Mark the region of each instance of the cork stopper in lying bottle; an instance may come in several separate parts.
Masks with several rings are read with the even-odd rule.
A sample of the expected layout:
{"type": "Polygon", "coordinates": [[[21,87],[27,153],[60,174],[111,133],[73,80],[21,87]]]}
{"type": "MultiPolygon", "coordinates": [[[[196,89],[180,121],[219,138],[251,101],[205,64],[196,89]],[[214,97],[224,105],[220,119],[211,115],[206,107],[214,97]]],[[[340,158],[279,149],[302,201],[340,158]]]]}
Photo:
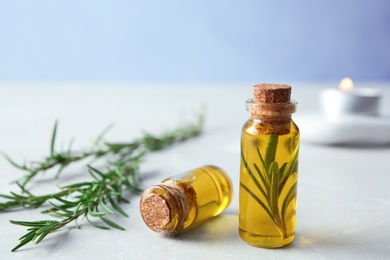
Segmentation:
{"type": "Polygon", "coordinates": [[[254,98],[247,101],[247,106],[252,115],[252,118],[256,120],[260,120],[259,127],[259,133],[269,135],[282,135],[290,133],[291,115],[296,109],[296,102],[290,100],[291,94],[291,86],[284,84],[274,84],[262,83],[254,85],[254,98]]]}
{"type": "Polygon", "coordinates": [[[152,229],[161,229],[165,227],[169,223],[171,218],[170,210],[166,200],[162,196],[158,195],[151,195],[142,201],[140,208],[142,216],[146,224],[152,229]]]}
{"type": "Polygon", "coordinates": [[[165,234],[172,235],[177,235],[183,229],[185,220],[187,219],[189,209],[188,208],[188,204],[185,196],[182,190],[178,186],[166,184],[157,184],[147,189],[143,194],[140,201],[140,211],[145,224],[154,231],[165,234]]]}

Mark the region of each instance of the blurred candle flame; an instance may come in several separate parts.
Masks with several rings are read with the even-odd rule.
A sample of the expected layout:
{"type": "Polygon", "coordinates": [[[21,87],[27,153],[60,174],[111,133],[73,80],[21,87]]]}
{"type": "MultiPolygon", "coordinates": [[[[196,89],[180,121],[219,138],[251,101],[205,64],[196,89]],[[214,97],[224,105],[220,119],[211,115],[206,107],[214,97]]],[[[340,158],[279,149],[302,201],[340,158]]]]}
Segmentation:
{"type": "Polygon", "coordinates": [[[349,78],[346,78],[342,79],[339,85],[339,88],[343,91],[347,92],[352,90],[353,88],[353,81],[349,78]]]}

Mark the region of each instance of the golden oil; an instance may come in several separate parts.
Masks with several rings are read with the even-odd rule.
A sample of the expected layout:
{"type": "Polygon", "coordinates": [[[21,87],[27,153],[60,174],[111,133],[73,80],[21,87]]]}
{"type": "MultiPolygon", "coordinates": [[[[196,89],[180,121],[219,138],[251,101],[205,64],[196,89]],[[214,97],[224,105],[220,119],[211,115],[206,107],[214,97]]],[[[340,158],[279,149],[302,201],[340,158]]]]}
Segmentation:
{"type": "MultiPolygon", "coordinates": [[[[296,211],[297,175],[299,144],[299,129],[291,119],[291,113],[295,111],[296,103],[290,101],[290,95],[282,102],[256,102],[256,100],[248,100],[247,104],[252,116],[243,127],[241,141],[240,189],[239,208],[239,234],[244,241],[254,246],[270,248],[281,247],[289,244],[293,241],[295,233],[296,211]]],[[[264,92],[268,94],[276,89],[281,89],[280,85],[264,85],[255,85],[255,98],[258,91],[266,89],[264,92]]],[[[282,89],[292,89],[283,85],[282,89]]]]}
{"type": "Polygon", "coordinates": [[[233,189],[231,181],[229,177],[221,168],[214,166],[205,166],[165,179],[159,184],[154,185],[147,189],[141,197],[140,206],[141,214],[146,224],[154,231],[171,235],[177,235],[183,230],[190,228],[212,217],[216,216],[225,210],[232,200],[233,189]]]}

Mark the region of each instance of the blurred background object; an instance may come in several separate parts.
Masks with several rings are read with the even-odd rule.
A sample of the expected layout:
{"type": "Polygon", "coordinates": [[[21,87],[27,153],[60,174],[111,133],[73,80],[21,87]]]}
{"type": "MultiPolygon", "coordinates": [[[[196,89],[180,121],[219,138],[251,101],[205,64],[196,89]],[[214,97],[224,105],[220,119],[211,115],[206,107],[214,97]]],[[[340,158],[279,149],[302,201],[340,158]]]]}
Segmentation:
{"type": "Polygon", "coordinates": [[[259,1],[255,0],[239,1],[189,1],[169,0],[163,1],[87,0],[83,1],[69,0],[28,0],[12,1],[0,0],[0,81],[74,81],[175,82],[205,82],[312,81],[338,81],[346,75],[358,81],[390,81],[390,0],[329,0],[259,1]]]}

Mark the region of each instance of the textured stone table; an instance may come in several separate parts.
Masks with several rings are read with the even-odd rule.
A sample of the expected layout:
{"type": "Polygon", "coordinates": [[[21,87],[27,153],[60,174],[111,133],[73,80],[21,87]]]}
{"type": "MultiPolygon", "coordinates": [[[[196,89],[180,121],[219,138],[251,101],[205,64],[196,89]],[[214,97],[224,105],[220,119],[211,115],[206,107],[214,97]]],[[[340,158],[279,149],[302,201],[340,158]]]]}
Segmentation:
{"type": "MultiPolygon", "coordinates": [[[[234,183],[235,197],[229,208],[221,215],[175,238],[167,238],[151,231],[144,225],[139,212],[139,196],[130,196],[131,204],[122,206],[130,218],[116,217],[112,218],[125,227],[126,231],[112,230],[104,231],[92,227],[83,220],[79,219],[80,230],[71,224],[62,231],[50,235],[38,245],[29,244],[17,252],[10,252],[24,233],[26,228],[9,224],[9,220],[37,220],[51,218],[41,214],[39,210],[23,210],[0,213],[0,259],[150,259],[155,258],[168,259],[386,259],[390,254],[390,146],[352,147],[323,146],[302,142],[300,155],[296,238],[293,244],[283,249],[276,250],[256,248],[242,242],[238,235],[238,198],[240,129],[249,116],[244,107],[244,100],[252,96],[252,83],[225,85],[144,85],[52,84],[18,85],[0,84],[0,150],[5,152],[16,161],[38,160],[49,153],[50,137],[55,119],[59,121],[57,149],[65,149],[69,141],[75,137],[74,148],[86,147],[109,123],[115,123],[115,127],[106,135],[106,139],[112,141],[127,141],[140,136],[143,130],[160,133],[184,121],[193,119],[195,114],[206,106],[206,123],[203,135],[146,157],[141,166],[142,178],[141,187],[144,188],[174,174],[206,164],[217,164],[229,173],[234,183]]],[[[321,87],[337,87],[337,84],[298,84],[293,84],[293,98],[299,102],[298,115],[318,109],[318,94],[321,87]]],[[[87,178],[77,175],[82,165],[76,165],[63,172],[63,179],[53,180],[50,172],[40,176],[29,187],[34,194],[52,191],[58,186],[87,178]]],[[[11,182],[21,176],[21,172],[11,166],[1,157],[0,162],[0,192],[19,191],[11,182]]],[[[390,84],[366,84],[382,88],[384,93],[381,111],[390,115],[390,84]]],[[[301,129],[302,135],[308,129],[301,129]]]]}

